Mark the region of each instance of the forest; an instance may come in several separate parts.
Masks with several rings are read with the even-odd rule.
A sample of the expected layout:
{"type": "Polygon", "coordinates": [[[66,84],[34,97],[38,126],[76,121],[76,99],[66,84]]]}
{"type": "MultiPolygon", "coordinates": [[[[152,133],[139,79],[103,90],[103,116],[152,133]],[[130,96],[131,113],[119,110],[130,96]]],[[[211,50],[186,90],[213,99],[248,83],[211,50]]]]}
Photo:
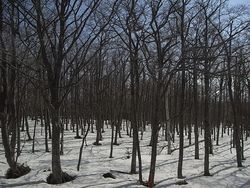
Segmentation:
{"type": "Polygon", "coordinates": [[[250,187],[250,161],[250,56],[250,7],[246,5],[231,5],[229,0],[0,0],[0,161],[0,187],[36,186],[46,187],[56,183],[68,187],[160,187],[189,185],[193,188],[200,187],[250,187]],[[216,180],[215,175],[226,173],[227,169],[235,169],[233,173],[229,172],[226,176],[216,180]],[[228,184],[216,185],[226,177],[231,179],[233,185],[228,184]],[[100,184],[92,184],[100,180],[100,184]],[[241,177],[243,182],[237,182],[241,177]],[[203,180],[207,185],[202,185],[203,180]]]}

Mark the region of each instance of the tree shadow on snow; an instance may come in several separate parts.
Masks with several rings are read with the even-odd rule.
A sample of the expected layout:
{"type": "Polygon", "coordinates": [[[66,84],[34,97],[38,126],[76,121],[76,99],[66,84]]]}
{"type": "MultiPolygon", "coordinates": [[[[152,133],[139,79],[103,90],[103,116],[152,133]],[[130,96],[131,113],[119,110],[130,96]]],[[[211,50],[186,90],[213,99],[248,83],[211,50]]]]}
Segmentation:
{"type": "MultiPolygon", "coordinates": [[[[165,188],[173,185],[177,185],[175,184],[180,180],[173,181],[175,182],[167,183],[169,184],[157,185],[159,184],[166,181],[170,180],[174,180],[176,178],[167,178],[169,179],[165,179],[161,181],[157,182],[157,183],[156,187],[159,188],[165,188]]],[[[190,180],[198,178],[203,176],[203,174],[201,174],[187,178],[184,179],[188,182],[190,180]]]]}
{"type": "Polygon", "coordinates": [[[34,186],[38,184],[45,183],[47,183],[45,181],[41,180],[37,181],[27,182],[20,183],[6,184],[0,184],[0,187],[3,188],[16,187],[28,185],[34,185],[34,186]]]}
{"type": "Polygon", "coordinates": [[[249,188],[250,186],[250,181],[249,179],[246,183],[239,187],[242,188],[249,188]]]}
{"type": "Polygon", "coordinates": [[[134,186],[138,186],[139,184],[137,182],[133,182],[125,184],[115,186],[115,185],[120,183],[124,183],[124,179],[123,181],[119,181],[111,182],[103,183],[103,182],[101,183],[93,184],[81,187],[82,188],[88,188],[92,187],[94,188],[98,186],[103,186],[104,188],[106,184],[107,187],[119,188],[130,187],[134,186]]]}
{"type": "MultiPolygon", "coordinates": [[[[222,176],[222,180],[223,179],[231,177],[237,177],[237,172],[238,172],[244,169],[249,167],[250,165],[249,165],[239,168],[235,166],[230,166],[220,169],[215,172],[211,173],[212,177],[215,175],[216,176],[221,172],[231,169],[236,168],[235,170],[227,174],[229,175],[225,176],[222,176]]],[[[161,181],[158,181],[156,187],[159,188],[163,188],[168,187],[174,185],[179,181],[175,179],[177,178],[170,177],[172,178],[168,178],[161,181]],[[171,181],[172,179],[172,182],[160,185],[158,185],[164,182],[171,181]]],[[[248,180],[248,181],[244,183],[244,182],[233,181],[234,183],[234,187],[238,187],[240,185],[238,184],[245,183],[239,188],[249,188],[250,186],[250,180],[248,180]]],[[[207,177],[202,174],[198,174],[198,175],[185,178],[186,181],[188,182],[188,181],[203,177],[207,177]]],[[[212,168],[219,166],[225,165],[226,164],[230,164],[229,162],[227,163],[227,162],[223,164],[214,165],[212,168]]],[[[216,183],[217,184],[219,185],[218,179],[215,179],[216,183]]],[[[242,179],[243,181],[245,180],[243,179],[242,179]]],[[[220,185],[223,186],[223,184],[220,185]]]]}

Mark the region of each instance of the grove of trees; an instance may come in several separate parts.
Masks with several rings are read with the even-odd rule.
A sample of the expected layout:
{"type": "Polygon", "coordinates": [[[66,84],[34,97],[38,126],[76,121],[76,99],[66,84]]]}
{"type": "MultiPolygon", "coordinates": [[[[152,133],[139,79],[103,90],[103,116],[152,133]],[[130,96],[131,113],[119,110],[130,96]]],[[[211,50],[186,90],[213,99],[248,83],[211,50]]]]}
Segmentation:
{"type": "Polygon", "coordinates": [[[126,122],[125,132],[133,141],[130,174],[139,173],[139,183],[153,188],[156,171],[158,135],[163,130],[168,146],[168,155],[172,152],[171,143],[179,138],[179,153],[177,175],[180,179],[185,177],[185,172],[182,172],[185,134],[189,139],[189,146],[194,142],[195,148],[194,160],[200,158],[200,153],[204,152],[204,176],[210,176],[209,155],[213,153],[213,144],[219,145],[220,139],[230,127],[233,131],[232,147],[236,149],[237,166],[242,168],[244,157],[244,142],[250,135],[250,26],[249,7],[243,6],[230,7],[228,0],[64,0],[0,0],[0,123],[2,143],[9,168],[6,177],[17,178],[29,172],[30,168],[21,164],[17,159],[21,154],[21,131],[26,131],[27,140],[33,141],[32,152],[35,152],[36,130],[40,125],[44,132],[45,141],[44,152],[51,152],[51,172],[47,183],[58,184],[74,179],[64,171],[59,157],[64,154],[64,136],[69,131],[75,132],[75,138],[83,140],[79,155],[78,171],[82,158],[82,148],[89,132],[95,132],[96,136],[94,147],[101,145],[103,131],[109,126],[112,131],[110,146],[110,158],[114,156],[113,149],[114,145],[119,145],[123,122],[126,122]],[[144,180],[142,176],[143,163],[141,156],[140,139],[143,139],[143,133],[150,125],[151,131],[151,159],[148,179],[144,180]],[[35,121],[34,130],[29,127],[28,118],[35,121]],[[199,150],[199,143],[204,140],[205,150],[199,150]],[[47,144],[50,138],[52,145],[47,144]]]}

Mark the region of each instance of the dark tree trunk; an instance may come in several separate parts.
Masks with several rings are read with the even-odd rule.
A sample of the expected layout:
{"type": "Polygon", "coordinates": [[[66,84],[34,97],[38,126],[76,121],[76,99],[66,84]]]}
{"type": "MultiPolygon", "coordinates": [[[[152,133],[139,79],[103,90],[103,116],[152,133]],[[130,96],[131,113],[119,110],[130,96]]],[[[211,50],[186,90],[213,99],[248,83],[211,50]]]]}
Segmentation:
{"type": "MultiPolygon", "coordinates": [[[[222,103],[223,86],[223,77],[222,75],[220,82],[219,96],[218,107],[218,115],[217,119],[218,117],[217,124],[217,130],[216,143],[217,147],[219,144],[220,128],[221,121],[221,117],[222,103]]],[[[222,131],[223,133],[223,130],[222,131]]]]}
{"type": "MultiPolygon", "coordinates": [[[[152,187],[154,186],[155,172],[156,163],[157,153],[158,134],[159,128],[159,122],[158,118],[159,110],[159,106],[161,87],[159,82],[158,80],[157,86],[154,92],[154,103],[152,109],[153,107],[152,123],[151,127],[152,131],[151,140],[151,155],[150,170],[148,180],[148,187],[152,187]]],[[[161,75],[160,73],[159,80],[161,80],[161,75]]]]}
{"type": "Polygon", "coordinates": [[[47,110],[44,110],[44,116],[45,120],[44,118],[45,122],[45,151],[48,152],[49,152],[48,139],[48,130],[49,124],[48,126],[49,122],[48,118],[49,118],[47,115],[47,110]]]}
{"type": "Polygon", "coordinates": [[[198,99],[197,82],[197,76],[196,63],[195,61],[194,75],[193,79],[194,85],[193,85],[194,101],[194,128],[195,144],[195,159],[199,159],[199,138],[198,121],[198,114],[199,110],[198,107],[199,107],[198,103],[198,99]]]}
{"type": "Polygon", "coordinates": [[[111,139],[110,152],[109,158],[113,158],[113,146],[114,142],[113,144],[114,136],[114,124],[115,123],[111,122],[111,139]]]}
{"type": "Polygon", "coordinates": [[[64,127],[62,121],[61,123],[61,132],[60,136],[61,134],[60,143],[60,155],[63,155],[64,153],[64,127]]]}
{"type": "Polygon", "coordinates": [[[181,49],[181,57],[180,61],[181,67],[181,90],[179,108],[180,115],[179,118],[179,154],[177,172],[177,177],[180,178],[184,178],[183,174],[182,173],[183,163],[184,137],[183,133],[184,125],[184,115],[185,109],[184,111],[185,94],[186,70],[185,72],[186,68],[186,36],[185,38],[186,32],[187,32],[185,28],[186,26],[185,20],[186,8],[186,2],[183,0],[181,1],[181,5],[180,24],[180,29],[181,49]]]}
{"type": "Polygon", "coordinates": [[[23,118],[25,119],[25,123],[26,133],[28,137],[28,141],[32,140],[29,130],[29,127],[28,118],[26,114],[25,113],[23,118]]]}
{"type": "MultiPolygon", "coordinates": [[[[177,177],[179,178],[183,178],[182,171],[183,162],[183,158],[184,136],[183,132],[184,124],[184,106],[185,88],[185,70],[182,71],[182,81],[181,88],[180,105],[180,109],[179,126],[179,155],[178,164],[177,177]]],[[[183,69],[185,65],[183,61],[183,69]]]]}
{"type": "Polygon", "coordinates": [[[51,108],[52,122],[52,173],[54,181],[58,183],[62,183],[62,173],[60,157],[60,141],[61,125],[59,117],[59,107],[53,107],[51,108]]]}
{"type": "Polygon", "coordinates": [[[33,137],[32,141],[33,139],[32,146],[32,153],[35,153],[35,143],[36,129],[38,121],[38,119],[36,115],[35,116],[35,121],[33,131],[33,137]]]}
{"type": "Polygon", "coordinates": [[[86,131],[84,136],[82,137],[82,141],[79,153],[79,157],[77,167],[77,171],[81,170],[80,169],[80,166],[82,157],[82,153],[84,145],[84,142],[86,142],[86,138],[89,132],[89,130],[91,126],[91,120],[88,121],[88,126],[87,131],[86,131]]]}

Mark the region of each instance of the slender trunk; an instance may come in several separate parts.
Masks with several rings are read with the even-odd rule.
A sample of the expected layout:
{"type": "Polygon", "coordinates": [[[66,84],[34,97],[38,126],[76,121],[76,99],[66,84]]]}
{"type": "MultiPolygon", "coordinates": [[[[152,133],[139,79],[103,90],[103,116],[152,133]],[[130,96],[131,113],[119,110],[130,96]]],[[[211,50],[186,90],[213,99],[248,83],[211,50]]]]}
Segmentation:
{"type": "Polygon", "coordinates": [[[209,159],[210,147],[211,137],[210,132],[209,115],[209,75],[208,75],[209,73],[207,72],[208,70],[205,71],[205,76],[204,80],[205,84],[205,94],[204,111],[204,132],[205,148],[204,165],[204,175],[206,176],[210,176],[209,169],[209,159]]]}
{"type": "Polygon", "coordinates": [[[223,87],[222,89],[223,83],[223,77],[221,77],[220,84],[219,94],[218,109],[218,115],[217,119],[218,117],[217,124],[217,131],[216,144],[218,147],[219,143],[220,127],[221,122],[221,120],[220,122],[221,118],[222,102],[222,97],[223,87]]]}
{"type": "Polygon", "coordinates": [[[86,142],[86,138],[89,132],[90,126],[91,128],[91,124],[90,121],[92,120],[89,120],[88,125],[87,131],[86,131],[84,136],[82,137],[82,141],[80,149],[78,162],[77,166],[77,170],[78,172],[80,170],[80,166],[82,157],[82,153],[84,145],[84,142],[86,142]]]}
{"type": "Polygon", "coordinates": [[[242,155],[241,153],[241,159],[244,160],[245,160],[244,153],[244,134],[243,125],[240,126],[241,132],[240,130],[241,134],[241,151],[242,155]]]}
{"type": "MultiPolygon", "coordinates": [[[[210,144],[211,139],[210,130],[210,124],[209,120],[210,116],[209,104],[210,96],[210,88],[209,84],[210,80],[210,64],[208,54],[208,20],[206,17],[205,22],[205,26],[204,43],[205,47],[203,53],[204,51],[204,137],[205,143],[204,166],[204,175],[206,176],[210,176],[209,167],[209,162],[210,144]]],[[[207,16],[207,12],[205,10],[205,16],[207,16]]]]}
{"type": "Polygon", "coordinates": [[[194,72],[194,76],[193,80],[194,84],[193,86],[194,100],[194,128],[195,144],[195,159],[199,159],[199,138],[198,121],[198,114],[199,110],[198,107],[199,107],[198,103],[198,99],[197,82],[197,76],[196,63],[195,65],[194,72]]]}
{"type": "Polygon", "coordinates": [[[48,141],[48,129],[49,125],[48,127],[49,120],[48,122],[48,116],[46,115],[46,111],[48,110],[44,110],[44,116],[45,120],[44,118],[45,122],[45,151],[48,152],[49,152],[48,141]]]}
{"type": "Polygon", "coordinates": [[[152,131],[151,142],[152,145],[151,150],[151,155],[150,170],[148,180],[148,185],[149,187],[153,187],[154,186],[155,172],[156,163],[157,155],[157,145],[158,141],[159,123],[159,114],[160,100],[162,88],[161,84],[162,78],[162,65],[160,62],[158,65],[159,70],[158,75],[158,76],[155,89],[154,88],[153,95],[153,103],[152,110],[153,108],[152,117],[152,123],[151,127],[152,131]]]}
{"type": "Polygon", "coordinates": [[[167,153],[170,154],[171,154],[171,139],[170,124],[170,119],[169,104],[169,89],[168,89],[165,95],[165,102],[166,118],[166,129],[165,136],[167,136],[168,147],[167,153]]]}
{"type": "Polygon", "coordinates": [[[114,136],[114,124],[115,123],[111,122],[111,139],[110,152],[109,158],[113,158],[113,146],[114,142],[113,144],[114,136]]]}
{"type": "Polygon", "coordinates": [[[17,124],[17,149],[16,162],[18,158],[21,154],[21,135],[20,131],[21,125],[21,120],[19,116],[19,115],[16,116],[18,117],[17,124]]]}
{"type": "MultiPolygon", "coordinates": [[[[189,146],[191,146],[192,142],[192,135],[191,137],[192,131],[192,126],[190,121],[186,123],[188,123],[188,136],[189,142],[189,146]]],[[[190,114],[189,114],[190,116],[192,115],[190,114]]]]}
{"type": "Polygon", "coordinates": [[[136,78],[138,73],[137,64],[137,55],[133,56],[134,55],[130,54],[131,55],[130,60],[131,61],[130,66],[130,70],[131,84],[130,88],[131,96],[131,113],[130,118],[131,116],[131,121],[130,136],[131,134],[131,129],[133,129],[133,141],[132,150],[131,169],[131,174],[135,174],[136,172],[136,159],[137,145],[138,139],[137,141],[138,133],[138,129],[137,120],[138,116],[137,112],[138,102],[138,91],[139,87],[137,81],[136,83],[136,78]]]}
{"type": "Polygon", "coordinates": [[[96,121],[96,140],[94,144],[95,145],[101,145],[100,141],[101,139],[101,130],[102,122],[99,116],[99,114],[96,121]]]}
{"type": "Polygon", "coordinates": [[[120,126],[119,121],[116,125],[115,137],[114,141],[114,145],[118,145],[117,139],[118,141],[118,135],[120,131],[120,126]]]}
{"type": "Polygon", "coordinates": [[[182,4],[180,18],[181,22],[180,23],[180,28],[181,48],[181,70],[182,68],[181,75],[181,90],[180,101],[179,105],[180,105],[179,111],[180,109],[179,128],[179,153],[177,175],[178,178],[183,178],[182,169],[183,163],[184,137],[183,133],[184,123],[184,114],[185,88],[186,77],[185,74],[186,59],[185,44],[185,13],[186,5],[184,0],[182,0],[182,4]]]}
{"type": "Polygon", "coordinates": [[[130,128],[129,130],[129,124],[127,119],[125,123],[127,136],[131,135],[129,133],[130,128]]]}
{"type": "Polygon", "coordinates": [[[35,116],[35,121],[33,131],[33,136],[32,149],[32,153],[36,152],[35,151],[35,140],[36,132],[36,128],[38,121],[37,116],[35,116]]]}
{"type": "Polygon", "coordinates": [[[25,130],[25,121],[24,114],[25,116],[24,111],[24,109],[22,107],[22,121],[21,128],[21,132],[24,132],[25,130]]]}
{"type": "Polygon", "coordinates": [[[155,99],[155,103],[153,108],[154,110],[152,118],[152,128],[151,145],[151,157],[150,170],[148,180],[148,187],[153,187],[154,185],[155,174],[155,170],[157,154],[157,150],[158,134],[159,125],[158,124],[158,109],[159,104],[158,101],[159,99],[156,95],[155,99]]]}
{"type": "MultiPolygon", "coordinates": [[[[232,70],[231,63],[232,59],[231,54],[232,56],[231,47],[231,40],[230,42],[228,52],[227,62],[228,74],[228,91],[231,104],[232,108],[233,118],[233,131],[234,129],[233,135],[234,139],[233,140],[236,147],[236,153],[237,163],[238,167],[242,167],[242,156],[240,139],[241,137],[239,125],[239,108],[240,98],[239,94],[240,90],[239,83],[239,78],[235,78],[235,82],[234,95],[233,94],[232,83],[231,68],[232,70]]],[[[237,70],[238,66],[237,65],[236,70],[237,71],[240,71],[238,70],[237,70]]],[[[232,24],[230,29],[232,30],[232,24]]],[[[236,66],[238,62],[236,62],[236,66]]]]}
{"type": "Polygon", "coordinates": [[[64,127],[62,121],[61,123],[61,133],[60,146],[60,155],[63,155],[64,153],[64,127]]]}
{"type": "Polygon", "coordinates": [[[47,109],[47,112],[46,110],[48,124],[46,125],[48,125],[49,139],[53,138],[52,137],[51,124],[51,119],[49,113],[49,109],[47,109]]]}
{"type": "Polygon", "coordinates": [[[231,79],[229,78],[228,84],[229,84],[228,88],[229,90],[229,94],[231,102],[233,114],[233,119],[234,123],[233,128],[234,128],[233,137],[234,137],[233,142],[235,143],[236,149],[236,153],[237,163],[238,167],[242,167],[242,153],[241,151],[240,136],[241,138],[240,133],[239,126],[237,116],[238,116],[235,104],[233,97],[231,85],[231,79]]]}
{"type": "Polygon", "coordinates": [[[180,110],[179,127],[179,153],[178,164],[177,177],[179,178],[183,178],[182,171],[183,162],[183,158],[184,136],[184,118],[184,104],[185,86],[185,70],[183,70],[182,73],[182,80],[180,101],[180,110]]]}
{"type": "Polygon", "coordinates": [[[26,133],[28,137],[28,141],[32,140],[29,130],[29,125],[27,115],[25,114],[23,118],[25,119],[25,123],[26,133]]]}

